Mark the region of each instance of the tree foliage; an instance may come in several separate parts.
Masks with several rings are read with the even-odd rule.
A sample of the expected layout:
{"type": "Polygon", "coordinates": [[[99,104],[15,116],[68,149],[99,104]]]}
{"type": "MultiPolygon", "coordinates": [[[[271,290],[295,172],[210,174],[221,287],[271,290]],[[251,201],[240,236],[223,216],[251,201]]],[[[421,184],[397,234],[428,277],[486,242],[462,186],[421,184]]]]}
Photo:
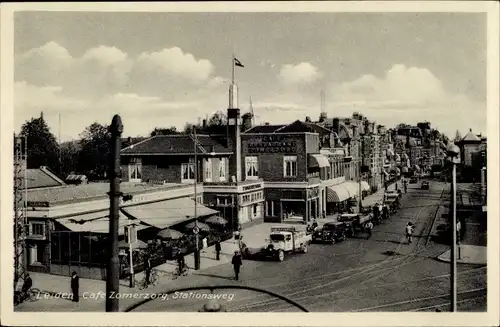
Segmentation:
{"type": "Polygon", "coordinates": [[[38,168],[41,166],[46,166],[50,169],[56,172],[60,172],[59,150],[59,146],[54,135],[50,131],[49,127],[43,117],[43,112],[39,118],[34,118],[24,123],[21,129],[20,135],[26,137],[27,141],[27,164],[28,168],[38,168]]]}
{"type": "Polygon", "coordinates": [[[181,132],[177,131],[176,127],[174,126],[172,126],[168,128],[162,128],[156,127],[150,134],[150,136],[163,135],[174,135],[181,134],[181,132]]]}
{"type": "Polygon", "coordinates": [[[79,174],[78,168],[80,149],[79,141],[68,141],[70,142],[65,142],[60,145],[61,157],[61,177],[65,178],[71,174],[79,174]]]}
{"type": "Polygon", "coordinates": [[[80,172],[86,175],[90,180],[106,178],[111,150],[111,135],[109,132],[109,127],[95,122],[86,128],[80,135],[81,138],[80,143],[81,150],[80,150],[78,167],[80,172]]]}

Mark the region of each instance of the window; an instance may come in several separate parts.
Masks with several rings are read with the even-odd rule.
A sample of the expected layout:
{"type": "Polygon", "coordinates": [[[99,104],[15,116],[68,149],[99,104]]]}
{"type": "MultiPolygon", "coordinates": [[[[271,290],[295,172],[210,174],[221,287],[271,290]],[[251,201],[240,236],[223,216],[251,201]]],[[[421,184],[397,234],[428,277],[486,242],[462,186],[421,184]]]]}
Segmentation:
{"type": "Polygon", "coordinates": [[[205,161],[204,172],[205,170],[205,176],[204,180],[207,181],[212,181],[212,171],[213,173],[212,166],[212,160],[209,158],[208,157],[205,161]]]}
{"type": "Polygon", "coordinates": [[[30,235],[36,236],[40,236],[45,237],[45,224],[42,222],[31,222],[30,225],[30,235]]]}
{"type": "Polygon", "coordinates": [[[195,178],[194,169],[195,168],[194,163],[189,163],[185,164],[182,164],[181,169],[182,177],[181,175],[182,181],[194,181],[195,178]]]}
{"type": "Polygon", "coordinates": [[[297,156],[285,156],[284,159],[284,177],[296,177],[297,175],[297,156]]]}
{"type": "Polygon", "coordinates": [[[246,177],[248,179],[254,179],[258,178],[258,157],[256,156],[251,156],[249,157],[245,157],[245,161],[246,177]]]}
{"type": "Polygon", "coordinates": [[[225,181],[226,179],[226,158],[221,158],[219,164],[219,177],[221,181],[225,181]]]}
{"type": "Polygon", "coordinates": [[[258,204],[254,204],[253,207],[253,218],[257,217],[258,215],[258,204]]]}
{"type": "Polygon", "coordinates": [[[130,163],[128,167],[128,173],[129,181],[134,182],[141,182],[142,180],[142,162],[140,158],[132,158],[130,163]]]}
{"type": "Polygon", "coordinates": [[[270,200],[267,200],[266,203],[267,216],[274,216],[274,201],[270,200]]]}

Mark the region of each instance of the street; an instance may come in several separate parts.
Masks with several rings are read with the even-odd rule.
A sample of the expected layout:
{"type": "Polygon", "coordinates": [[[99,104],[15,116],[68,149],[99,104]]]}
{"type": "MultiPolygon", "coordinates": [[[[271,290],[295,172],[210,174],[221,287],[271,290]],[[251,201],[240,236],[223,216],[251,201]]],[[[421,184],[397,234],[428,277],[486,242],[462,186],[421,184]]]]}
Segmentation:
{"type": "MultiPolygon", "coordinates": [[[[364,234],[333,245],[313,244],[307,254],[289,255],[284,262],[262,261],[244,261],[240,281],[232,280],[233,274],[231,265],[227,264],[200,271],[178,282],[180,287],[207,285],[243,285],[261,288],[281,294],[301,304],[310,311],[323,312],[374,311],[433,311],[438,308],[443,311],[448,311],[449,293],[449,264],[438,261],[434,258],[450,247],[429,241],[426,245],[438,204],[448,201],[449,184],[432,181],[429,190],[420,190],[420,184],[410,184],[408,190],[401,201],[402,208],[386,222],[374,227],[372,239],[366,240],[364,234]],[[403,227],[410,221],[416,225],[413,244],[406,244],[403,227]]],[[[486,266],[458,265],[458,309],[468,311],[486,311],[486,266]]],[[[295,307],[271,296],[250,291],[230,290],[213,292],[230,294],[235,297],[231,301],[223,300],[219,301],[228,311],[259,312],[299,311],[295,307]]],[[[198,311],[207,300],[172,298],[168,300],[152,300],[133,311],[198,311]]],[[[158,286],[160,292],[166,290],[158,286]]]]}

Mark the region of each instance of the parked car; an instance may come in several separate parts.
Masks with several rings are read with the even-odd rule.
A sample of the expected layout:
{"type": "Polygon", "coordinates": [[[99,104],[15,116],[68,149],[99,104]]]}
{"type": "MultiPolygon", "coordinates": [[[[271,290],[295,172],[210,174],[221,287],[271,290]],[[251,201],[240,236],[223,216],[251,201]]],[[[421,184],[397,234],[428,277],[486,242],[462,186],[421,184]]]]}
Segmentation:
{"type": "Polygon", "coordinates": [[[327,242],[333,244],[339,241],[345,240],[348,232],[348,228],[346,223],[337,221],[330,221],[325,223],[313,233],[312,240],[314,242],[327,242]]]}
{"type": "Polygon", "coordinates": [[[427,191],[430,187],[429,181],[422,181],[421,185],[421,189],[427,189],[427,191]]]}

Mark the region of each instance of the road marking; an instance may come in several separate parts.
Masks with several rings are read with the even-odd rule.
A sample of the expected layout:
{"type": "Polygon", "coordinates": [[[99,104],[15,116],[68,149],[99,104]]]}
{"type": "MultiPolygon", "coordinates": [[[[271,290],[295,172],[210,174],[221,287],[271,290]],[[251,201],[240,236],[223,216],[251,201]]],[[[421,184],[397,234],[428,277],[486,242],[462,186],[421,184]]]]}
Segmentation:
{"type": "MultiPolygon", "coordinates": [[[[441,295],[414,299],[390,303],[385,304],[366,308],[358,309],[350,311],[348,312],[355,312],[371,310],[375,309],[388,307],[400,305],[405,304],[418,302],[444,297],[448,297],[450,293],[446,293],[441,295]]],[[[474,292],[484,290],[487,288],[483,287],[482,288],[478,288],[465,291],[457,293],[457,295],[462,294],[474,292]]]]}

